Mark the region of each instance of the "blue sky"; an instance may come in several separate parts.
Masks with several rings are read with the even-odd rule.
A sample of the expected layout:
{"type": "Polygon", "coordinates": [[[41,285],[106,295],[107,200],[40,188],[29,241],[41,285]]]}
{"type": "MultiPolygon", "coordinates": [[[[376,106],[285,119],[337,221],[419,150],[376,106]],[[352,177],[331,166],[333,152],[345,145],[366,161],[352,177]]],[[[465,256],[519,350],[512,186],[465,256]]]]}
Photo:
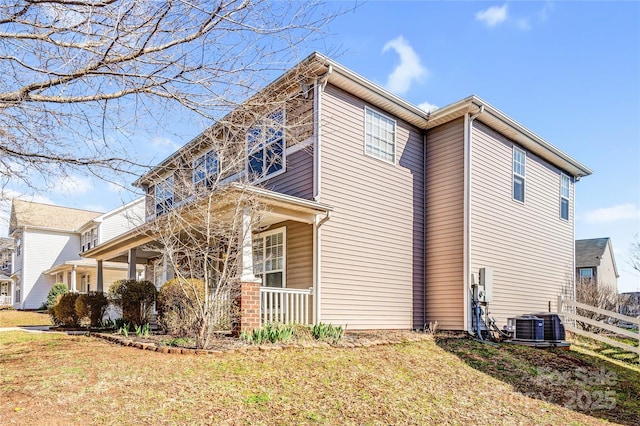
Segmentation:
{"type": "MultiPolygon", "coordinates": [[[[640,291],[640,276],[628,265],[629,247],[640,228],[640,2],[381,2],[360,3],[355,10],[338,17],[325,30],[325,36],[299,49],[297,55],[301,58],[315,50],[325,53],[356,72],[418,105],[443,107],[471,94],[478,95],[565,152],[594,170],[594,174],[578,182],[576,188],[576,238],[612,237],[620,276],[619,291],[640,291]]],[[[79,176],[61,182],[48,194],[41,195],[37,199],[74,207],[104,210],[116,207],[133,195],[115,185],[79,176]]],[[[159,161],[200,131],[204,122],[198,127],[137,135],[135,149],[147,158],[159,161]]],[[[327,5],[329,9],[351,4],[334,2],[327,5]]]]}

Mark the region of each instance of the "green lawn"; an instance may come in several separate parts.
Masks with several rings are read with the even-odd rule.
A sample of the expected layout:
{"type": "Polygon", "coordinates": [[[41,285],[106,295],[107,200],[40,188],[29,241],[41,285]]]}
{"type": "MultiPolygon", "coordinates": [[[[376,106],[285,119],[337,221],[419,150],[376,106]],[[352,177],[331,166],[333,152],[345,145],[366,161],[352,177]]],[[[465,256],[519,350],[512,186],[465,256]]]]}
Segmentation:
{"type": "Polygon", "coordinates": [[[286,424],[459,424],[592,425],[613,422],[632,424],[637,420],[640,379],[640,369],[615,364],[581,353],[543,350],[504,345],[496,349],[467,339],[441,337],[435,340],[365,348],[328,348],[255,351],[220,355],[169,355],[113,345],[90,337],[3,331],[0,335],[0,423],[5,424],[286,424]],[[614,392],[615,407],[598,408],[594,403],[600,392],[614,392]],[[608,385],[597,383],[598,374],[608,379],[608,385]],[[580,402],[571,401],[572,395],[581,397],[580,402]],[[592,399],[587,407],[586,395],[592,399]]]}

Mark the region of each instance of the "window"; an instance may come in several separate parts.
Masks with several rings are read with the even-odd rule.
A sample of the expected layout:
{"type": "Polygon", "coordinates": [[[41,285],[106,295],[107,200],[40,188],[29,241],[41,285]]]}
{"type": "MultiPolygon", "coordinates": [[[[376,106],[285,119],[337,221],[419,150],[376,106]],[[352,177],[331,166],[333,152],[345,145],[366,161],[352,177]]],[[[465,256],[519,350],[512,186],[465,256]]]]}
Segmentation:
{"type": "Polygon", "coordinates": [[[365,153],[376,158],[392,163],[395,163],[395,121],[372,110],[365,108],[365,153]]]}
{"type": "Polygon", "coordinates": [[[560,197],[560,215],[561,219],[568,220],[569,218],[569,209],[570,187],[570,183],[571,185],[570,179],[567,175],[561,174],[560,197]]]}
{"type": "Polygon", "coordinates": [[[268,287],[285,287],[285,269],[286,265],[285,252],[286,230],[282,228],[253,236],[253,254],[254,274],[258,277],[262,278],[262,285],[268,287]]]}
{"type": "Polygon", "coordinates": [[[192,174],[193,182],[196,186],[202,182],[206,182],[207,186],[210,186],[211,182],[210,178],[214,176],[218,173],[218,156],[212,149],[193,161],[193,170],[192,174]]]}
{"type": "Polygon", "coordinates": [[[525,170],[526,152],[514,146],[513,151],[513,199],[524,203],[525,185],[525,170]]]}
{"type": "Polygon", "coordinates": [[[174,181],[173,176],[169,176],[164,180],[155,185],[155,214],[158,216],[163,214],[171,209],[173,205],[174,189],[174,181]]]}
{"type": "Polygon", "coordinates": [[[15,244],[16,256],[21,256],[22,247],[20,246],[22,245],[20,236],[17,239],[16,237],[15,244]]]}
{"type": "Polygon", "coordinates": [[[269,115],[265,120],[250,128],[247,137],[247,152],[248,156],[247,167],[247,171],[253,179],[257,180],[276,175],[285,171],[285,148],[286,146],[284,134],[284,111],[279,111],[269,115]]]}
{"type": "Polygon", "coordinates": [[[98,240],[98,228],[93,228],[81,234],[81,252],[84,252],[93,248],[97,246],[98,240]]]}
{"type": "Polygon", "coordinates": [[[591,281],[593,278],[593,269],[591,268],[580,268],[579,271],[579,275],[580,281],[591,281]]]}

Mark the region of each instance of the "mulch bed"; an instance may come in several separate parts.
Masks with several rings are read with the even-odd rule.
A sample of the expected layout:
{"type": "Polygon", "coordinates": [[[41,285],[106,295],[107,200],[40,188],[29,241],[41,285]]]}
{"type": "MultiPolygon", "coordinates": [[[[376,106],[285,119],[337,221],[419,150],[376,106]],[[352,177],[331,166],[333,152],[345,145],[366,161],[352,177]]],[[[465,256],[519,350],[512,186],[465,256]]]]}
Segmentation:
{"type": "Polygon", "coordinates": [[[431,334],[402,330],[383,330],[379,331],[368,331],[346,332],[340,342],[332,343],[313,340],[295,341],[276,343],[253,344],[242,339],[229,336],[219,336],[214,339],[209,349],[196,349],[192,347],[185,347],[169,346],[165,343],[174,337],[162,334],[153,334],[144,337],[133,335],[125,336],[113,333],[90,333],[91,336],[103,339],[110,342],[139,349],[171,354],[212,355],[235,352],[280,350],[298,348],[322,348],[326,347],[355,348],[394,344],[405,342],[415,342],[432,339],[431,334]]]}

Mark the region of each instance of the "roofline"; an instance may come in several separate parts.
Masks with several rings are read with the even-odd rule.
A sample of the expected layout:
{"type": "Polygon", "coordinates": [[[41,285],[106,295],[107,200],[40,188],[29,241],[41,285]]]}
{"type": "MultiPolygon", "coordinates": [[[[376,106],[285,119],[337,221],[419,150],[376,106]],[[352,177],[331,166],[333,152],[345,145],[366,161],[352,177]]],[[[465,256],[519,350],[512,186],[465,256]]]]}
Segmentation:
{"type": "MultiPolygon", "coordinates": [[[[473,95],[431,112],[426,112],[420,108],[322,54],[318,52],[314,52],[296,64],[244,102],[248,102],[255,96],[268,88],[281,84],[297,72],[300,67],[317,65],[318,69],[313,71],[318,77],[323,74],[327,75],[329,82],[348,91],[345,87],[349,83],[357,85],[369,93],[367,100],[373,104],[384,104],[383,109],[390,109],[394,112],[402,112],[402,119],[419,129],[427,130],[461,117],[466,113],[477,113],[483,105],[485,114],[480,115],[478,119],[490,127],[501,123],[511,128],[520,135],[515,141],[552,164],[566,171],[576,178],[592,175],[593,171],[539,136],[495,107],[477,96],[473,95]]],[[[189,149],[208,130],[216,124],[214,123],[148,172],[132,183],[139,188],[153,174],[153,170],[168,166],[175,157],[189,149]]]]}
{"type": "Polygon", "coordinates": [[[77,229],[78,232],[88,227],[88,225],[94,224],[98,224],[104,221],[108,217],[112,216],[118,213],[139,202],[144,202],[145,196],[143,195],[125,204],[107,212],[95,218],[88,221],[78,228],[77,229]]]}

